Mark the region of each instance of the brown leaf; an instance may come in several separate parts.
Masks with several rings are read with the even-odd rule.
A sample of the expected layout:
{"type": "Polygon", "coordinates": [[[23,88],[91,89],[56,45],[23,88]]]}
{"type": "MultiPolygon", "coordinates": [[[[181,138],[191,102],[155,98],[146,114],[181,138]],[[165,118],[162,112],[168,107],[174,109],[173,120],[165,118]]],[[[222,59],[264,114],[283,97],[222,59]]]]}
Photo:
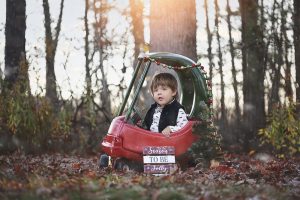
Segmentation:
{"type": "Polygon", "coordinates": [[[21,170],[21,165],[20,164],[16,164],[15,163],[14,168],[15,173],[19,173],[21,170]]]}
{"type": "Polygon", "coordinates": [[[215,170],[221,173],[229,173],[230,174],[235,172],[237,171],[233,168],[225,165],[220,165],[216,167],[215,170]]]}
{"type": "Polygon", "coordinates": [[[92,171],[90,170],[86,172],[85,175],[90,178],[92,179],[96,177],[96,175],[95,171],[92,171]]]}
{"type": "Polygon", "coordinates": [[[79,170],[81,166],[81,164],[79,163],[73,163],[72,165],[72,169],[79,170]]]}

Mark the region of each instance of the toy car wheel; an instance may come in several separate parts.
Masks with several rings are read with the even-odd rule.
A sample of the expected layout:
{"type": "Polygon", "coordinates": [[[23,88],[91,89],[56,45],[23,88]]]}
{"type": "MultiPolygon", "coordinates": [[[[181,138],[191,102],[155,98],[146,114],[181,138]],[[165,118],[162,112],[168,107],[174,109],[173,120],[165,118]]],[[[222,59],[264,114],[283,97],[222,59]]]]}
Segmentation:
{"type": "Polygon", "coordinates": [[[109,156],[105,154],[102,154],[99,159],[99,167],[101,168],[108,167],[109,161],[109,156]]]}
{"type": "Polygon", "coordinates": [[[143,164],[141,163],[130,160],[123,158],[117,158],[114,162],[113,166],[115,170],[122,171],[126,171],[133,170],[137,172],[143,172],[144,168],[143,169],[143,164]]]}
{"type": "Polygon", "coordinates": [[[116,170],[123,171],[128,171],[129,169],[129,164],[128,160],[127,160],[123,158],[119,158],[115,160],[113,168],[116,170]]]}

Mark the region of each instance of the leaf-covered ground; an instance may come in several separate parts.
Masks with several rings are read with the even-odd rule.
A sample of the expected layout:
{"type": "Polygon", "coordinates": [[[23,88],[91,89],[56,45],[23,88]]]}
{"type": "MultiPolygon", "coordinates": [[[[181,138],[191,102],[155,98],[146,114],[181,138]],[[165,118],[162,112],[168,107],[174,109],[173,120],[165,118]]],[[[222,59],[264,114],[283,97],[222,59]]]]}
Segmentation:
{"type": "Polygon", "coordinates": [[[148,200],[185,199],[213,200],[220,199],[245,199],[254,200],[277,199],[300,199],[300,158],[284,160],[275,159],[264,161],[257,159],[253,156],[227,155],[224,156],[224,161],[212,163],[211,168],[203,168],[199,166],[195,168],[191,168],[185,171],[180,171],[175,174],[168,176],[162,176],[158,177],[139,173],[133,171],[121,172],[113,171],[110,169],[99,169],[97,163],[99,158],[95,156],[74,156],[58,154],[33,156],[32,155],[12,154],[14,155],[0,155],[0,199],[60,199],[64,200],[73,199],[142,199],[148,200]]]}

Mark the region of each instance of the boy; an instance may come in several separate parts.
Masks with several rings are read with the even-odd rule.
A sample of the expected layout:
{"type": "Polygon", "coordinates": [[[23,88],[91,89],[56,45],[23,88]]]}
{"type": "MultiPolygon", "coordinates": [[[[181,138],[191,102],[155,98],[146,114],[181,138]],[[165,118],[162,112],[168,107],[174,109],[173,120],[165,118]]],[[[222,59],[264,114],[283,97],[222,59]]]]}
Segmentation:
{"type": "Polygon", "coordinates": [[[162,73],[155,75],[150,86],[151,92],[155,102],[156,103],[152,104],[145,117],[144,121],[144,125],[146,129],[154,132],[160,132],[167,137],[169,137],[171,133],[177,131],[186,125],[188,121],[187,116],[184,110],[184,108],[176,99],[178,89],[177,82],[174,76],[169,73],[162,73]]]}

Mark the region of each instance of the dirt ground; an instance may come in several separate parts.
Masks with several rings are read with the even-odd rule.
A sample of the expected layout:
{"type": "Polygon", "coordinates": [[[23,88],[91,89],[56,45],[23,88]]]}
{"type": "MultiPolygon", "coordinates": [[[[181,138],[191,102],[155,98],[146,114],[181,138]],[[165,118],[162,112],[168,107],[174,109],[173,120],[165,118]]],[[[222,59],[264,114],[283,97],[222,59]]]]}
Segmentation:
{"type": "Polygon", "coordinates": [[[78,199],[137,199],[154,200],[181,199],[185,200],[192,199],[204,200],[233,199],[263,200],[268,199],[300,199],[300,158],[282,159],[268,158],[253,156],[228,154],[224,155],[224,160],[219,162],[211,162],[210,168],[204,168],[200,164],[194,168],[190,168],[184,171],[179,171],[171,175],[165,176],[155,176],[133,171],[115,171],[110,168],[104,169],[98,169],[98,156],[81,156],[57,154],[29,155],[25,155],[16,153],[11,155],[0,155],[0,199],[4,200],[9,199],[55,199],[59,200],[78,199]]]}

